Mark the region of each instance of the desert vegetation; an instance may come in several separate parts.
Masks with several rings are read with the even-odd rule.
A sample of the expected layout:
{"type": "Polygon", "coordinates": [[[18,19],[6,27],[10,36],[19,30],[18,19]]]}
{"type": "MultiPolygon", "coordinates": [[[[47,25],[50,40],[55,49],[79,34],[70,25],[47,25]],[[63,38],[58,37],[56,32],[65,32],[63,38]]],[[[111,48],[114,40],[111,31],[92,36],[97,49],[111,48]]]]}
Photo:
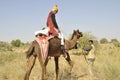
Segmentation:
{"type": "MultiPolygon", "coordinates": [[[[77,49],[72,49],[74,50],[69,51],[71,58],[74,64],[74,65],[71,76],[68,73],[69,66],[62,56],[61,55],[60,60],[59,64],[60,68],[59,80],[120,80],[120,67],[119,69],[120,63],[120,55],[119,57],[120,51],[120,43],[117,39],[113,39],[110,41],[109,41],[105,38],[104,38],[99,41],[93,35],[86,33],[85,32],[84,37],[80,38],[77,45],[77,49]],[[82,53],[82,47],[87,46],[87,42],[89,39],[93,39],[95,42],[96,49],[95,56],[96,54],[96,59],[94,65],[94,69],[93,71],[94,75],[92,76],[91,77],[88,73],[87,64],[82,53]]],[[[23,80],[25,75],[27,61],[25,52],[26,52],[30,45],[29,43],[24,43],[19,40],[13,40],[11,43],[0,41],[0,80],[23,80]],[[15,46],[15,44],[21,44],[19,46],[15,46]],[[18,43],[16,42],[18,41],[18,43]]],[[[54,60],[52,57],[49,61],[47,68],[47,76],[48,80],[55,80],[55,69],[54,60]]],[[[41,76],[41,68],[38,60],[37,60],[31,74],[30,79],[31,80],[40,80],[41,76]]]]}

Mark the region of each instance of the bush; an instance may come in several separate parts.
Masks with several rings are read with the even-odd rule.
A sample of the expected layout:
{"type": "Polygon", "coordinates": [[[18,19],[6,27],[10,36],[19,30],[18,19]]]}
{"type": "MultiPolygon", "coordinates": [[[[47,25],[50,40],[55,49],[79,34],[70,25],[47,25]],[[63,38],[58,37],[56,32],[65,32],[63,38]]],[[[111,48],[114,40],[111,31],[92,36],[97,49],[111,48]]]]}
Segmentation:
{"type": "Polygon", "coordinates": [[[120,47],[120,43],[118,43],[118,47],[120,47]]]}
{"type": "Polygon", "coordinates": [[[111,43],[115,42],[119,43],[120,42],[116,39],[111,39],[111,43]]]}
{"type": "Polygon", "coordinates": [[[100,41],[101,45],[102,44],[108,43],[108,40],[106,38],[102,38],[100,41]]]}
{"type": "Polygon", "coordinates": [[[9,43],[0,41],[0,51],[12,51],[12,47],[9,43]]]}
{"type": "Polygon", "coordinates": [[[118,40],[116,39],[111,39],[111,43],[113,43],[116,47],[120,47],[120,44],[118,40]]]}
{"type": "Polygon", "coordinates": [[[116,47],[120,47],[120,43],[118,42],[113,42],[113,43],[116,47]]]}
{"type": "Polygon", "coordinates": [[[21,43],[22,44],[20,40],[18,38],[17,40],[13,40],[11,41],[11,45],[15,47],[20,47],[21,43]]]}

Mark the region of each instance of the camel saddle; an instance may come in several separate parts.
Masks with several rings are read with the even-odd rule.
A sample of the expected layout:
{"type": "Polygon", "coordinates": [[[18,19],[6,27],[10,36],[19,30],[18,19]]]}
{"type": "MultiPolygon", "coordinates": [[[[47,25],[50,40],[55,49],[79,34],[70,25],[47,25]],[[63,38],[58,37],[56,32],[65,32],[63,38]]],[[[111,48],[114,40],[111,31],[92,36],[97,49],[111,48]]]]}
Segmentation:
{"type": "Polygon", "coordinates": [[[49,42],[48,40],[49,40],[55,36],[37,36],[35,40],[37,41],[40,47],[42,58],[43,62],[45,63],[46,60],[48,55],[49,42]]]}

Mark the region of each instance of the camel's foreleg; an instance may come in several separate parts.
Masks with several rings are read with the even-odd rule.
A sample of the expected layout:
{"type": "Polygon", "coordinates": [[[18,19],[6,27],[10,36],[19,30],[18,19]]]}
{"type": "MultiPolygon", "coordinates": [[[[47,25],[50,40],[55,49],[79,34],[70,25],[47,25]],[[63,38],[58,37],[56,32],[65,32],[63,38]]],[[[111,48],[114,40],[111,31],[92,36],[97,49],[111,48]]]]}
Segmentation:
{"type": "Polygon", "coordinates": [[[69,73],[70,75],[73,67],[73,64],[68,53],[65,54],[67,54],[67,58],[65,58],[70,66],[70,71],[69,73]]]}

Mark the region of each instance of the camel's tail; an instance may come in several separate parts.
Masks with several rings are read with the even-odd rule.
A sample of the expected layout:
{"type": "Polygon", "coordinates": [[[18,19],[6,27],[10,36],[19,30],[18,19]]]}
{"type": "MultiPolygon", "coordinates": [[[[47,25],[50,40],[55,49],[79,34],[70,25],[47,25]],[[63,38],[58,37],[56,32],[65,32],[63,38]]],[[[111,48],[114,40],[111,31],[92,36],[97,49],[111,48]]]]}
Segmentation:
{"type": "Polygon", "coordinates": [[[34,50],[34,46],[32,44],[28,50],[27,52],[26,50],[26,58],[28,58],[32,55],[34,50]]]}

